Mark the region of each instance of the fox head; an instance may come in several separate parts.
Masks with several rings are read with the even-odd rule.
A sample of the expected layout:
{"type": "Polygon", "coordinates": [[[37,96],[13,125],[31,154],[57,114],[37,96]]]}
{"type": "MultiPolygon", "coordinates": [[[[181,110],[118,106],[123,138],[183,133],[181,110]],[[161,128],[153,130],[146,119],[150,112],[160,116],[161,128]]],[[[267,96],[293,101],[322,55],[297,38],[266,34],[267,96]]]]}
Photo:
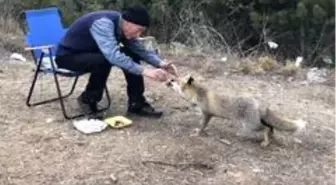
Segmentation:
{"type": "Polygon", "coordinates": [[[190,75],[186,75],[186,76],[178,78],[175,78],[171,79],[167,82],[166,83],[167,86],[172,89],[176,92],[183,97],[187,99],[189,99],[190,93],[192,93],[194,85],[194,78],[190,75]]]}

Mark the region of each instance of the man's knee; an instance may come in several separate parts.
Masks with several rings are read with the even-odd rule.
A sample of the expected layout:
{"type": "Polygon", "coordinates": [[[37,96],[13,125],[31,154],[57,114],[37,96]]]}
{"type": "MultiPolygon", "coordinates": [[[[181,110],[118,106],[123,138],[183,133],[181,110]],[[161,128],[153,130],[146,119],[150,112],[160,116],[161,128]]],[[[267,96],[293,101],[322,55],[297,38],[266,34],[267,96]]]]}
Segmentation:
{"type": "Polygon", "coordinates": [[[98,53],[82,53],[80,54],[76,54],[64,56],[57,56],[56,58],[56,62],[59,67],[72,70],[75,71],[87,72],[102,71],[110,71],[112,65],[102,54],[98,53]]]}

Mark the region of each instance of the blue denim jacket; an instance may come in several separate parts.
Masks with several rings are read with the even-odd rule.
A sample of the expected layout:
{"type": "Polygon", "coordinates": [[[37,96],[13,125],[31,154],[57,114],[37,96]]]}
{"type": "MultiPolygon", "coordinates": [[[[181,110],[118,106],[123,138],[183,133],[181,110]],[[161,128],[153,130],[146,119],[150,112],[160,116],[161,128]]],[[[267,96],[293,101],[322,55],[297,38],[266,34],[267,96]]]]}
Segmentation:
{"type": "MultiPolygon", "coordinates": [[[[106,18],[101,18],[95,21],[94,21],[90,29],[90,32],[95,40],[99,48],[103,54],[111,64],[122,68],[135,74],[141,74],[143,70],[142,66],[134,62],[131,58],[120,51],[120,46],[115,35],[114,30],[117,30],[121,34],[120,25],[116,25],[119,27],[116,29],[114,23],[110,20],[106,18]]],[[[145,48],[139,40],[135,39],[131,39],[123,43],[125,47],[126,47],[139,56],[146,62],[158,68],[162,59],[154,51],[150,51],[145,48]]]]}

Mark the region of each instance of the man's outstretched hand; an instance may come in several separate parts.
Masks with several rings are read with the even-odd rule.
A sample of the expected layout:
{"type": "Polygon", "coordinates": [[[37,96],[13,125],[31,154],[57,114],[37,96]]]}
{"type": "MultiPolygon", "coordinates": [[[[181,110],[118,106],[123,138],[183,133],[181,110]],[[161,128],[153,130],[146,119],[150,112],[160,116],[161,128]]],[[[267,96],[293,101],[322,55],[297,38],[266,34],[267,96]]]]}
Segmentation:
{"type": "Polygon", "coordinates": [[[144,68],[143,73],[144,76],[148,77],[157,81],[166,81],[168,78],[168,74],[165,70],[158,68],[144,68]]]}
{"type": "Polygon", "coordinates": [[[176,67],[172,62],[165,60],[163,60],[160,65],[159,68],[144,68],[143,73],[141,73],[145,76],[157,81],[167,81],[168,77],[168,72],[176,77],[178,76],[177,68],[176,67]]]}
{"type": "Polygon", "coordinates": [[[165,60],[161,62],[160,67],[161,68],[165,70],[169,73],[177,77],[178,75],[177,69],[175,65],[171,62],[166,60],[165,60]]]}

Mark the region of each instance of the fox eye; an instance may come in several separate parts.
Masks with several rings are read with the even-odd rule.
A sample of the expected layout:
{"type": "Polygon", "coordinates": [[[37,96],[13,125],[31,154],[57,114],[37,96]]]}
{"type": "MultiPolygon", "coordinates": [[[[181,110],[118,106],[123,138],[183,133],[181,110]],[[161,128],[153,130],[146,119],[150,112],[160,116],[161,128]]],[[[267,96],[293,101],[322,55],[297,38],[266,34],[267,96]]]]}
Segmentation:
{"type": "Polygon", "coordinates": [[[174,82],[175,82],[175,79],[172,79],[169,81],[174,82]]]}

